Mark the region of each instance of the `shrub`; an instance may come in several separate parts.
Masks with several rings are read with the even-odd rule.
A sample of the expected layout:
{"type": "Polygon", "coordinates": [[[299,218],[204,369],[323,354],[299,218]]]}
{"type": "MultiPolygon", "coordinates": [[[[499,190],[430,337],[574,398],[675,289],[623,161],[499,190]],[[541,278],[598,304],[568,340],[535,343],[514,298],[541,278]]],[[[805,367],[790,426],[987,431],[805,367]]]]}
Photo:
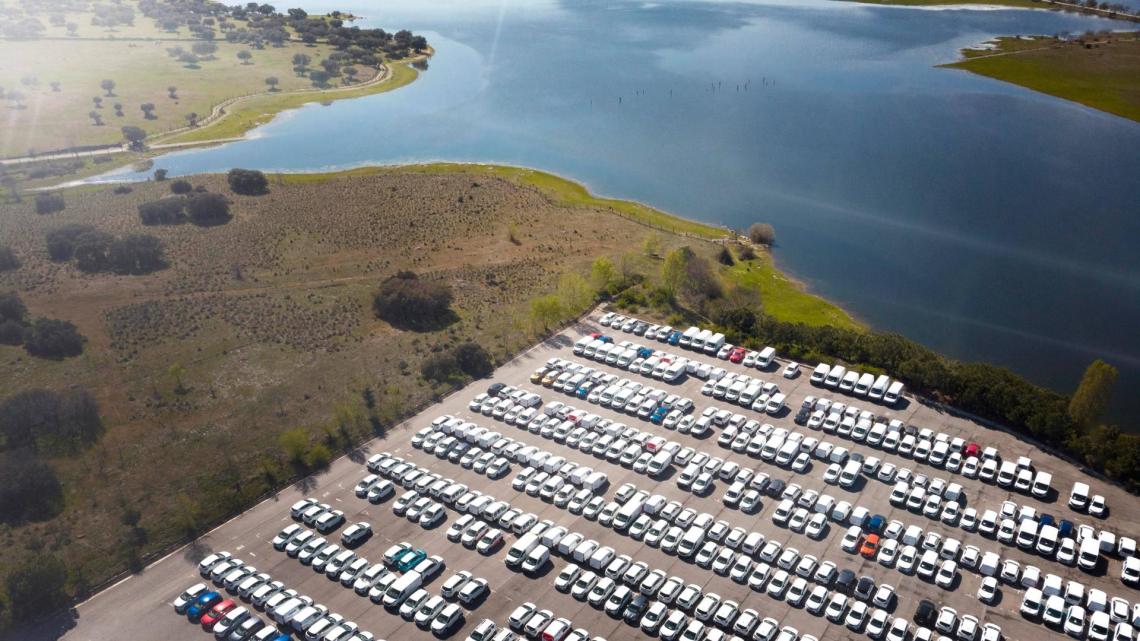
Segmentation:
{"type": "Polygon", "coordinates": [[[170,188],[171,192],[179,195],[186,194],[192,191],[193,187],[189,181],[182,179],[171,181],[170,188]]]}
{"type": "Polygon", "coordinates": [[[47,214],[62,211],[65,207],[65,203],[63,195],[59,193],[50,193],[42,192],[35,195],[35,206],[37,214],[47,214]]]}
{"type": "Polygon", "coordinates": [[[164,247],[160,239],[152,235],[138,234],[133,234],[112,242],[109,249],[108,258],[111,269],[118,273],[127,274],[145,274],[162,269],[166,266],[164,255],[164,247]]]}
{"type": "Polygon", "coordinates": [[[745,261],[754,259],[757,256],[751,245],[741,244],[738,245],[737,254],[738,259],[745,261]]]}
{"type": "Polygon", "coordinates": [[[102,432],[98,403],[83,387],[56,392],[44,389],[32,389],[13,395],[0,403],[0,437],[3,448],[7,450],[26,448],[33,451],[68,452],[95,441],[102,432]]]}
{"type": "Polygon", "coordinates": [[[279,443],[284,451],[288,460],[292,463],[302,463],[309,444],[309,434],[302,428],[294,428],[285,431],[279,437],[279,443]]]}
{"type": "Polygon", "coordinates": [[[727,246],[722,246],[717,256],[717,261],[721,264],[728,266],[731,266],[735,264],[734,258],[727,246]]]}
{"type": "Polygon", "coordinates": [[[230,188],[234,193],[246,195],[258,195],[267,193],[268,189],[268,181],[265,175],[261,171],[236,168],[229,170],[227,177],[230,188]]]}
{"type": "Polygon", "coordinates": [[[450,308],[452,293],[450,287],[445,283],[422,280],[414,272],[402,271],[388,278],[381,284],[379,292],[374,296],[374,310],[377,316],[397,327],[418,330],[436,329],[450,323],[456,316],[450,308]]]}
{"type": "Polygon", "coordinates": [[[138,208],[141,222],[145,225],[176,224],[183,222],[186,199],[182,197],[169,197],[158,200],[141,204],[138,208]]]}
{"type": "Polygon", "coordinates": [[[461,372],[457,361],[454,355],[449,352],[430,355],[421,365],[421,374],[425,379],[441,383],[451,381],[458,378],[461,372]]]}
{"type": "Polygon", "coordinates": [[[331,460],[332,454],[328,446],[323,443],[317,443],[310,448],[305,458],[306,465],[310,468],[323,468],[327,466],[331,460]]]}
{"type": "Polygon", "coordinates": [[[749,239],[754,243],[771,246],[774,242],[775,238],[774,228],[769,223],[754,223],[749,227],[748,232],[749,239]]]}
{"type": "Polygon", "coordinates": [[[24,325],[18,322],[10,320],[0,321],[0,344],[9,345],[20,345],[23,341],[24,325]]]}
{"type": "Polygon", "coordinates": [[[12,291],[0,294],[0,320],[11,321],[23,324],[27,311],[26,307],[16,292],[12,291]]]}
{"type": "Polygon", "coordinates": [[[11,248],[7,246],[0,246],[0,272],[14,270],[19,268],[21,264],[20,262],[11,248]]]}
{"type": "Polygon", "coordinates": [[[69,598],[66,591],[67,568],[57,557],[46,554],[37,554],[18,564],[13,564],[5,579],[5,586],[12,619],[16,621],[27,621],[52,612],[67,604],[69,598]]]}
{"type": "Polygon", "coordinates": [[[44,358],[59,359],[78,355],[82,353],[85,340],[72,323],[60,320],[39,318],[25,331],[24,342],[25,350],[31,355],[44,358]]]}
{"type": "Polygon", "coordinates": [[[111,235],[101,231],[93,230],[78,236],[75,240],[73,251],[77,268],[84,272],[93,273],[105,271],[110,268],[110,248],[114,239],[111,235]]]}

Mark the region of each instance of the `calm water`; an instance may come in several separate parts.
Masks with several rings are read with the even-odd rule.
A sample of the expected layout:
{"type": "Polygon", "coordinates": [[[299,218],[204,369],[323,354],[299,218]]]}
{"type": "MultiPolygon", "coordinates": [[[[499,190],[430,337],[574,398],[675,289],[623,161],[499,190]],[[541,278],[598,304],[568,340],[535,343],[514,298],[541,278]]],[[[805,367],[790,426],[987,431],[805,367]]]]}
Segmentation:
{"type": "MultiPolygon", "coordinates": [[[[673,1],[463,2],[402,1],[354,8],[374,25],[427,31],[438,52],[421,80],[397,92],[289,112],[258,131],[254,139],[211,149],[171,154],[156,162],[176,174],[254,167],[266,170],[312,170],[435,160],[481,161],[533,166],[580,180],[604,195],[637,199],[689,217],[741,227],[760,219],[776,225],[779,264],[878,329],[897,331],[953,356],[997,362],[1060,390],[1072,389],[1088,361],[1101,356],[1121,369],[1116,411],[1140,423],[1140,254],[1134,243],[1140,236],[1140,125],[995,81],[932,66],[955,59],[958,49],[1000,34],[1075,32],[1119,26],[1100,19],[1038,11],[922,10],[863,6],[825,0],[758,4],[673,1]]],[[[310,10],[354,7],[310,2],[310,10]]]]}

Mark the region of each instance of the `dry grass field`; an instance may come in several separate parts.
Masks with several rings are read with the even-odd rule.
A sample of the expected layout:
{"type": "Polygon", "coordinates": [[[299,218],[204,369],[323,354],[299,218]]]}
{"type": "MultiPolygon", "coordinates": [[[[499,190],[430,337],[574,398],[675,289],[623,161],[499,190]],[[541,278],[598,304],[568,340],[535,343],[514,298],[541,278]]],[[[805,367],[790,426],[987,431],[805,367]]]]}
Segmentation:
{"type": "MultiPolygon", "coordinates": [[[[527,317],[528,299],[551,292],[563,271],[588,272],[591,260],[604,254],[644,269],[653,260],[635,253],[649,228],[600,206],[562,206],[537,188],[490,175],[390,170],[373,174],[271,179],[270,194],[254,197],[232,195],[223,176],[194,177],[192,183],[231,196],[234,220],[220,227],[142,227],[136,206],[168,193],[168,181],[135,185],[131,193],[117,195],[109,185],[65,191],[65,210],[38,216],[31,201],[0,205],[0,234],[24,263],[17,271],[0,273],[0,291],[17,290],[33,314],[71,320],[89,340],[84,355],[61,361],[36,360],[17,347],[0,347],[0,398],[35,387],[85,386],[99,399],[107,431],[98,444],[77,457],[53,460],[65,489],[66,509],[56,519],[0,531],[0,567],[39,546],[66,561],[78,591],[127,567],[135,557],[156,552],[292,477],[297,471],[288,464],[277,438],[286,429],[305,427],[312,441],[360,441],[372,429],[366,421],[352,420],[342,436],[331,417],[364,414],[363,389],[371,388],[381,426],[425,403],[439,393],[420,377],[419,363],[434,351],[467,339],[478,341],[500,361],[534,341],[527,317]],[[147,276],[90,275],[48,259],[44,238],[49,230],[70,223],[89,224],[113,233],[153,233],[165,242],[169,268],[147,276]],[[451,284],[459,321],[430,334],[399,331],[374,317],[370,300],[380,281],[402,268],[451,284]],[[143,545],[130,548],[122,514],[132,506],[142,510],[143,545]]],[[[711,257],[717,246],[705,241],[659,232],[664,250],[687,243],[711,257]]]]}

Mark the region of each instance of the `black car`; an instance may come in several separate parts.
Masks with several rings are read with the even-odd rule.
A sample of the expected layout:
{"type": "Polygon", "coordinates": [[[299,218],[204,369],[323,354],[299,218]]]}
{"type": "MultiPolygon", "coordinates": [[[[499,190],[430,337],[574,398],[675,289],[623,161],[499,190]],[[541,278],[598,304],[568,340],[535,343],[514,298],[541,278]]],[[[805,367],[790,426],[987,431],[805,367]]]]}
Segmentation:
{"type": "Polygon", "coordinates": [[[848,569],[840,570],[835,582],[835,589],[841,593],[846,595],[850,595],[856,580],[856,577],[854,572],[848,569]]]}
{"type": "Polygon", "coordinates": [[[801,425],[805,425],[810,417],[810,410],[806,407],[802,407],[797,413],[794,418],[794,423],[801,425]]]}
{"type": "Polygon", "coordinates": [[[765,489],[765,493],[772,498],[779,498],[783,493],[786,487],[786,482],[779,479],[772,479],[765,489]]]}
{"type": "Polygon", "coordinates": [[[867,601],[871,598],[875,590],[875,582],[871,577],[863,576],[858,579],[854,589],[854,596],[860,600],[867,601]]]}
{"type": "Polygon", "coordinates": [[[928,600],[922,600],[916,608],[913,618],[914,622],[920,626],[927,627],[933,627],[937,616],[937,609],[934,603],[928,600]]]}
{"type": "Polygon", "coordinates": [[[628,603],[623,613],[623,619],[628,625],[635,626],[639,626],[641,618],[647,610],[651,602],[647,596],[639,594],[633,600],[628,603]]]}
{"type": "Polygon", "coordinates": [[[498,396],[499,392],[505,387],[505,383],[497,382],[490,385],[487,390],[487,394],[491,396],[498,396]]]}

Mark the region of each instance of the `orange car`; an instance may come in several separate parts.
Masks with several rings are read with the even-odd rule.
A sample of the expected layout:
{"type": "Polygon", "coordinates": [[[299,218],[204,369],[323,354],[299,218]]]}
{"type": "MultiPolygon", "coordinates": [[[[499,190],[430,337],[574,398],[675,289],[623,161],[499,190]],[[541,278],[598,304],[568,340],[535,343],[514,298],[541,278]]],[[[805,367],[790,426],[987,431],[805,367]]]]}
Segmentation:
{"type": "Polygon", "coordinates": [[[873,559],[877,553],[880,539],[879,535],[875,534],[869,534],[865,539],[859,551],[862,556],[868,559],[873,559]]]}

